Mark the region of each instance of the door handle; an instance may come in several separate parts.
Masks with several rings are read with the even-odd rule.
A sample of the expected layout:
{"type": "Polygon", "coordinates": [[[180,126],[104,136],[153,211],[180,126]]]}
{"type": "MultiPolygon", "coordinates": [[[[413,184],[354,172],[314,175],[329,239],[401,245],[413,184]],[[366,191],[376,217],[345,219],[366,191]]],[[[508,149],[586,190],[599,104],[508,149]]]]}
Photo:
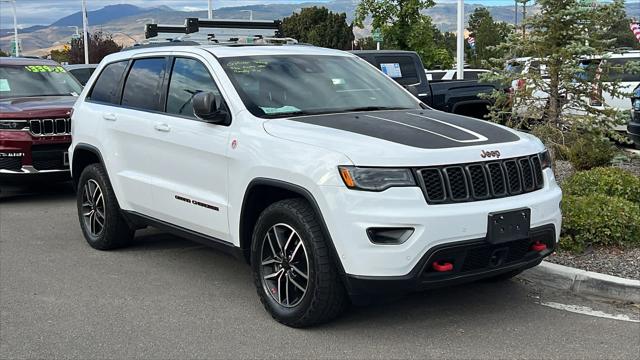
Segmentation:
{"type": "Polygon", "coordinates": [[[154,129],[158,131],[165,132],[169,132],[171,128],[170,127],[168,124],[164,123],[157,123],[154,125],[154,129]]]}
{"type": "Polygon", "coordinates": [[[116,115],[113,113],[104,113],[103,115],[103,119],[105,120],[112,121],[116,121],[117,119],[116,115]]]}

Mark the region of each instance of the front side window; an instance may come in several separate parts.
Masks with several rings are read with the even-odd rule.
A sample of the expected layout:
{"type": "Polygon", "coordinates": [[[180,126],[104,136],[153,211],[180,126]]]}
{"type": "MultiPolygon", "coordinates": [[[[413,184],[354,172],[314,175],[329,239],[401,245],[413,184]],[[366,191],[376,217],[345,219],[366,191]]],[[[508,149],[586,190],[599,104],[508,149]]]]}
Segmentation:
{"type": "Polygon", "coordinates": [[[161,86],[164,76],[166,64],[165,58],[147,58],[135,60],[128,75],[124,88],[122,98],[122,105],[125,106],[143,110],[159,110],[159,102],[161,86]]]}
{"type": "Polygon", "coordinates": [[[267,118],[313,114],[385,109],[413,109],[420,108],[419,101],[404,91],[390,78],[379,73],[364,61],[357,58],[340,56],[275,55],[273,56],[253,56],[220,58],[221,63],[248,110],[256,116],[267,118]]]}
{"type": "Polygon", "coordinates": [[[69,74],[61,66],[55,65],[0,65],[0,98],[22,97],[43,96],[59,96],[70,95],[77,96],[82,90],[82,86],[69,74]]]}
{"type": "Polygon", "coordinates": [[[167,99],[166,112],[169,113],[195,118],[193,111],[192,100],[195,94],[202,92],[211,92],[217,95],[220,94],[218,89],[205,66],[201,62],[194,59],[184,58],[176,58],[172,69],[167,99]]]}
{"type": "Polygon", "coordinates": [[[402,85],[412,85],[421,82],[418,76],[416,64],[414,58],[410,56],[382,56],[377,59],[379,69],[402,85]]]}
{"type": "Polygon", "coordinates": [[[108,64],[100,74],[89,96],[89,99],[96,101],[115,104],[119,104],[119,100],[117,97],[119,90],[120,81],[126,69],[128,61],[121,61],[109,64],[108,64]]]}

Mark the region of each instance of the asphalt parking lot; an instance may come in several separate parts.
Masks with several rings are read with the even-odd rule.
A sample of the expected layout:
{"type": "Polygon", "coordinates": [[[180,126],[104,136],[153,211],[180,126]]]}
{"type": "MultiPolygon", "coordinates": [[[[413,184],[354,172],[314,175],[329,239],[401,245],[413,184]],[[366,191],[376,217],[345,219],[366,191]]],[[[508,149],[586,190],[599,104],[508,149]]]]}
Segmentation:
{"type": "Polygon", "coordinates": [[[42,191],[5,192],[0,201],[0,358],[182,358],[479,358],[637,358],[640,353],[640,323],[610,319],[554,309],[542,304],[557,303],[590,307],[605,314],[623,315],[638,320],[640,307],[608,303],[574,297],[515,280],[502,283],[481,283],[416,294],[383,304],[352,308],[342,317],[329,324],[305,330],[287,328],[273,321],[263,309],[255,293],[248,266],[222,253],[182,239],[150,230],[140,232],[133,247],[116,251],[102,252],[91,249],[85,242],[79,229],[73,194],[68,186],[55,186],[42,191]]]}

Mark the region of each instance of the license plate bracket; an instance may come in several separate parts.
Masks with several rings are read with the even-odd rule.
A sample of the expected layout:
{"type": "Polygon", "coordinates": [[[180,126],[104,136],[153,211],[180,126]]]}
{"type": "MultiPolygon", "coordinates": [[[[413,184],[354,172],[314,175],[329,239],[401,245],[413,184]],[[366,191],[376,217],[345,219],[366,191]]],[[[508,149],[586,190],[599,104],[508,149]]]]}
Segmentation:
{"type": "Polygon", "coordinates": [[[491,243],[496,244],[527,238],[529,234],[531,209],[527,208],[520,208],[520,209],[498,212],[489,213],[488,220],[487,241],[491,243]]]}

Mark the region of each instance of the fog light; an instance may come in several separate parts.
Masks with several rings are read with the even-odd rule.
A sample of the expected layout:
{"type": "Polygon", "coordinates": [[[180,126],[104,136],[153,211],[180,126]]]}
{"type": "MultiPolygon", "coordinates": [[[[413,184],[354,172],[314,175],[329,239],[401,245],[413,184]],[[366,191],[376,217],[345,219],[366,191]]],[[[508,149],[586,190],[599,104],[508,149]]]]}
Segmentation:
{"type": "Polygon", "coordinates": [[[414,228],[367,228],[367,234],[371,242],[377,244],[390,245],[394,245],[401,244],[405,242],[410,238],[414,231],[414,228]]]}

